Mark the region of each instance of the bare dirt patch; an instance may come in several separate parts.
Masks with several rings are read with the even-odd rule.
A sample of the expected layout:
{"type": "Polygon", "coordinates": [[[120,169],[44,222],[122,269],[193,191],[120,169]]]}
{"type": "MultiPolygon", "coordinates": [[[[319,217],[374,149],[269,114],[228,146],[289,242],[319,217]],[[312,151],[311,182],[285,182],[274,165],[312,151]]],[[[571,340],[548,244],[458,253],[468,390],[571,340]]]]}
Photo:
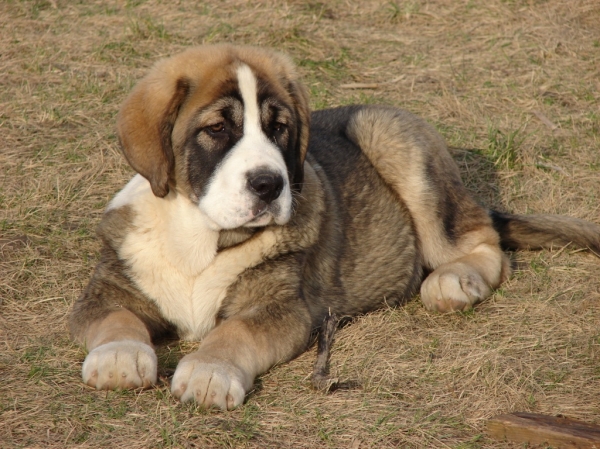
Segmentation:
{"type": "Polygon", "coordinates": [[[564,213],[600,222],[600,6],[596,0],[334,1],[127,1],[8,0],[0,3],[0,403],[0,447],[352,447],[461,447],[513,447],[489,440],[484,433],[485,419],[502,412],[523,411],[563,415],[600,424],[600,261],[592,255],[567,249],[513,254],[517,272],[492,298],[469,313],[443,316],[426,313],[417,299],[404,307],[358,318],[337,333],[331,364],[332,375],[359,387],[324,395],[309,388],[315,350],[264,375],[242,408],[230,413],[204,411],[172,399],[166,382],[180,355],[194,347],[190,343],[160,349],[163,385],[144,392],[97,392],[80,385],[80,370],[84,352],[68,340],[65,317],[96,263],[99,246],[93,232],[107,202],[132,174],[120,155],[114,132],[114,117],[125,94],[156,59],[203,42],[230,42],[272,46],[291,54],[308,84],[315,109],[358,102],[391,104],[408,109],[432,122],[450,142],[468,185],[483,203],[512,212],[564,213]]]}

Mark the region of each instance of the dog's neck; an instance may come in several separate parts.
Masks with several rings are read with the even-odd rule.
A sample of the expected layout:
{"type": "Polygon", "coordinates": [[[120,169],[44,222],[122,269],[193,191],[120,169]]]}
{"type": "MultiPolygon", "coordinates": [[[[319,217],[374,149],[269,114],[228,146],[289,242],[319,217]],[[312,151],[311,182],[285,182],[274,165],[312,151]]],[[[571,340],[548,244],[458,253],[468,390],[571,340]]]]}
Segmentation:
{"type": "Polygon", "coordinates": [[[196,275],[203,271],[213,260],[216,254],[219,237],[219,231],[214,230],[211,220],[203,214],[198,207],[187,198],[175,192],[171,192],[164,200],[156,198],[165,217],[164,226],[164,234],[170,246],[170,253],[168,257],[172,257],[176,267],[190,275],[196,275]]]}
{"type": "Polygon", "coordinates": [[[107,211],[117,213],[121,209],[130,211],[131,230],[125,238],[119,250],[122,259],[131,260],[144,254],[148,257],[159,257],[174,269],[191,276],[199,274],[211,263],[217,252],[219,232],[215,230],[210,221],[189,199],[173,190],[164,198],[158,198],[152,193],[148,181],[137,174],[115,197],[108,206],[107,211]]]}

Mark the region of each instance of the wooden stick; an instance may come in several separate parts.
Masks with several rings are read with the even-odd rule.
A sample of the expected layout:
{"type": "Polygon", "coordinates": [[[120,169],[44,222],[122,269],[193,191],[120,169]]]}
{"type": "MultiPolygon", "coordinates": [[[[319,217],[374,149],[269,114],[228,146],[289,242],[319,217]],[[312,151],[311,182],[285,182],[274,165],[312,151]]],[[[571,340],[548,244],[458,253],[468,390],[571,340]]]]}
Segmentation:
{"type": "Polygon", "coordinates": [[[322,326],[319,332],[318,338],[317,359],[315,363],[311,380],[313,388],[327,392],[337,389],[338,379],[329,377],[329,360],[331,347],[333,342],[333,338],[338,324],[338,319],[335,314],[329,313],[324,319],[322,326]]]}
{"type": "Polygon", "coordinates": [[[490,436],[495,439],[538,445],[547,444],[558,449],[580,448],[585,449],[600,448],[600,426],[567,418],[519,412],[511,414],[500,415],[489,420],[487,424],[487,430],[490,436]]]}

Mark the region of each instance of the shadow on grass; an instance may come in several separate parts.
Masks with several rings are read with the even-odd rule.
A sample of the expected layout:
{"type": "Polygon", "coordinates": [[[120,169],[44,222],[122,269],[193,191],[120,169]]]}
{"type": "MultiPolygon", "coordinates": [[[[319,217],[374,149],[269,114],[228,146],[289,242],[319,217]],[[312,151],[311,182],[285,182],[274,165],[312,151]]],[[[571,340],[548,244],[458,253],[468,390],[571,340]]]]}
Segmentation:
{"type": "Polygon", "coordinates": [[[497,165],[491,156],[487,154],[485,150],[481,149],[454,147],[449,147],[449,150],[459,168],[463,182],[479,204],[487,208],[501,211],[505,209],[500,191],[497,165]]]}

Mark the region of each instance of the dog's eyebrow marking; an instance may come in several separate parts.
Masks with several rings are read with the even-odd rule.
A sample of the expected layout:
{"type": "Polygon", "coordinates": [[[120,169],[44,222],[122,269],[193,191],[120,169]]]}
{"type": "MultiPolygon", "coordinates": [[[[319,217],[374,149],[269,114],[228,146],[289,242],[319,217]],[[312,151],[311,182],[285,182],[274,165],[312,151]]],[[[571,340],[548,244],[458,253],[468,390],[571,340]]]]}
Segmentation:
{"type": "Polygon", "coordinates": [[[238,83],[244,106],[244,131],[248,132],[251,126],[260,129],[260,114],[258,105],[257,88],[257,81],[252,71],[248,65],[242,64],[237,70],[238,83]]]}

